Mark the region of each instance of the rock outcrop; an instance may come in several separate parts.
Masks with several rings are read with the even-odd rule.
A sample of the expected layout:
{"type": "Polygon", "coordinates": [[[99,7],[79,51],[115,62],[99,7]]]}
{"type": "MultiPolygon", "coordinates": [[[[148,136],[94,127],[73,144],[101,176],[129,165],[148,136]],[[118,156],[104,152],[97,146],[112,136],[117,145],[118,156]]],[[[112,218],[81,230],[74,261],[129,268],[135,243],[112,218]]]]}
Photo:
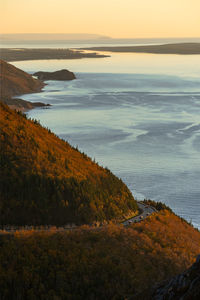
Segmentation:
{"type": "Polygon", "coordinates": [[[42,71],[34,73],[33,75],[38,77],[39,80],[61,80],[63,81],[68,80],[72,80],[76,79],[76,78],[73,72],[71,72],[65,69],[61,70],[53,72],[44,72],[42,71]]]}
{"type": "Polygon", "coordinates": [[[34,102],[26,101],[21,99],[15,98],[4,98],[2,102],[8,105],[11,109],[15,109],[15,110],[24,112],[34,108],[39,107],[49,108],[52,105],[48,104],[45,104],[41,102],[34,102]]]}
{"type": "Polygon", "coordinates": [[[189,269],[173,278],[169,281],[162,284],[156,287],[154,291],[151,299],[154,300],[196,300],[200,299],[200,256],[199,254],[196,261],[189,269]]]}

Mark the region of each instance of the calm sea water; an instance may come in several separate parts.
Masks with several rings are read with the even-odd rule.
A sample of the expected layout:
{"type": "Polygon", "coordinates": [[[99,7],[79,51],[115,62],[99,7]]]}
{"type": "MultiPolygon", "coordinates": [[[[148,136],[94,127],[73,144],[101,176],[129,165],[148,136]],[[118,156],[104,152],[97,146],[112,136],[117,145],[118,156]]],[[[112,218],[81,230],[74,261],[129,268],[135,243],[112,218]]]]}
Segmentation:
{"type": "Polygon", "coordinates": [[[30,73],[41,70],[51,71],[66,68],[76,73],[77,80],[66,82],[49,81],[42,93],[26,95],[22,98],[32,101],[40,101],[52,104],[51,109],[36,109],[29,112],[29,116],[40,120],[41,124],[47,126],[58,135],[88,154],[102,165],[108,167],[127,184],[137,199],[149,198],[166,203],[180,216],[193,223],[195,227],[200,228],[200,56],[157,55],[145,54],[111,54],[113,57],[100,59],[61,60],[14,62],[15,65],[30,73]]]}

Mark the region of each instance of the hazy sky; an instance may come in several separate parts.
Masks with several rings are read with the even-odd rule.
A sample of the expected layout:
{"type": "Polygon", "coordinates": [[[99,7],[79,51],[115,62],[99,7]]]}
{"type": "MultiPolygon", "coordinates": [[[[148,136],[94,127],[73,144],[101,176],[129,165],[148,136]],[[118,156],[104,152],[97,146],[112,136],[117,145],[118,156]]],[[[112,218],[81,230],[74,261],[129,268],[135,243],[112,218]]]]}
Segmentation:
{"type": "Polygon", "coordinates": [[[1,33],[95,33],[117,38],[157,37],[200,37],[200,0],[0,0],[0,29],[1,33]]]}

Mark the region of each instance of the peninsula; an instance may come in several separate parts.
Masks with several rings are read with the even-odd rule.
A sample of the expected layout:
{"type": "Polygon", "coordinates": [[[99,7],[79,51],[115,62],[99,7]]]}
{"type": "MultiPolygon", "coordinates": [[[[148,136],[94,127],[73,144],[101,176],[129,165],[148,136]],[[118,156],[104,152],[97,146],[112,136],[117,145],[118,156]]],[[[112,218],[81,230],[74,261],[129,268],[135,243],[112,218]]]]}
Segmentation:
{"type": "Polygon", "coordinates": [[[24,94],[37,92],[41,92],[45,84],[41,81],[32,77],[31,75],[0,59],[0,100],[9,106],[10,108],[22,111],[26,111],[35,107],[50,106],[49,104],[45,104],[40,102],[35,102],[35,103],[17,98],[15,97],[24,94]]]}
{"type": "Polygon", "coordinates": [[[92,58],[100,58],[109,57],[109,55],[104,55],[95,53],[85,53],[81,50],[62,49],[58,49],[36,48],[38,49],[32,48],[0,48],[0,51],[1,59],[9,62],[14,61],[38,60],[57,59],[71,59],[92,58]]]}
{"type": "Polygon", "coordinates": [[[114,52],[141,53],[162,54],[174,54],[189,55],[200,54],[200,43],[178,43],[174,44],[170,44],[156,45],[134,46],[117,46],[111,47],[107,46],[99,47],[81,48],[82,50],[103,51],[114,52]]]}
{"type": "Polygon", "coordinates": [[[22,111],[26,111],[36,107],[40,107],[44,106],[48,107],[51,105],[38,102],[32,102],[23,100],[15,97],[25,94],[40,92],[45,85],[44,81],[49,80],[73,80],[77,78],[74,73],[69,71],[65,69],[53,72],[42,72],[42,71],[34,73],[33,76],[2,60],[0,60],[0,101],[8,105],[10,108],[22,111]]]}

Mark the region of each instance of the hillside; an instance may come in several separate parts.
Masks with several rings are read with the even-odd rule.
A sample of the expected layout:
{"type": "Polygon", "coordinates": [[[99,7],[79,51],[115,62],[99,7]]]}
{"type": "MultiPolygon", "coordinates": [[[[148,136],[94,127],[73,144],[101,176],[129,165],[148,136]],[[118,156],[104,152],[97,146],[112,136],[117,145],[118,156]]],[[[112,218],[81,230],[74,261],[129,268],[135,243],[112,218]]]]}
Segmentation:
{"type": "Polygon", "coordinates": [[[11,110],[6,105],[0,104],[0,124],[1,129],[0,144],[1,159],[0,194],[0,220],[1,224],[14,224],[18,225],[39,224],[55,224],[60,225],[72,222],[80,224],[122,218],[122,217],[137,210],[137,205],[132,195],[124,183],[110,172],[110,171],[99,166],[84,154],[73,148],[66,142],[57,137],[47,129],[41,127],[37,121],[26,120],[26,116],[11,110]]]}
{"type": "Polygon", "coordinates": [[[14,235],[10,234],[0,234],[0,273],[1,299],[14,299],[15,294],[20,299],[69,299],[74,300],[89,299],[114,299],[118,300],[127,299],[147,300],[152,286],[161,281],[168,279],[184,270],[192,264],[200,251],[200,233],[183,220],[166,210],[162,210],[140,223],[134,224],[127,229],[122,226],[110,225],[98,229],[85,226],[73,231],[59,232],[54,231],[38,233],[33,231],[25,232],[19,232],[14,235]]]}
{"type": "Polygon", "coordinates": [[[2,99],[6,98],[10,98],[10,97],[23,94],[36,92],[40,91],[44,85],[45,84],[40,81],[36,79],[35,79],[30,75],[29,74],[2,60],[0,60],[0,98],[2,99]]]}

